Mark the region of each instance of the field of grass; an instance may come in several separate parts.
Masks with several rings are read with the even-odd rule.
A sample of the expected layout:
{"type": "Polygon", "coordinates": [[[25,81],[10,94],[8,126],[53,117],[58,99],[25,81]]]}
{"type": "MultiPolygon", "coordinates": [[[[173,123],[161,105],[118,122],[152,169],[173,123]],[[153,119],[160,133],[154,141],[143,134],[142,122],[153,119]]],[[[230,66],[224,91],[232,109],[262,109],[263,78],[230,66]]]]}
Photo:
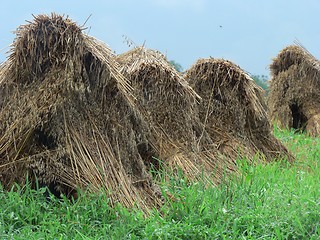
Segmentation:
{"type": "Polygon", "coordinates": [[[170,197],[160,212],[154,210],[149,217],[145,218],[139,210],[128,210],[118,206],[112,209],[108,205],[108,199],[102,194],[81,197],[74,203],[64,199],[58,200],[52,196],[50,202],[44,198],[44,188],[37,192],[26,187],[17,191],[5,192],[0,189],[0,239],[320,239],[320,139],[290,132],[282,132],[275,128],[275,135],[284,142],[297,158],[297,162],[290,166],[284,162],[277,162],[266,165],[250,166],[244,161],[239,160],[239,166],[243,175],[239,177],[231,177],[218,187],[205,188],[203,183],[190,184],[184,179],[172,179],[166,183],[161,183],[163,192],[169,192],[174,198],[170,197]]]}

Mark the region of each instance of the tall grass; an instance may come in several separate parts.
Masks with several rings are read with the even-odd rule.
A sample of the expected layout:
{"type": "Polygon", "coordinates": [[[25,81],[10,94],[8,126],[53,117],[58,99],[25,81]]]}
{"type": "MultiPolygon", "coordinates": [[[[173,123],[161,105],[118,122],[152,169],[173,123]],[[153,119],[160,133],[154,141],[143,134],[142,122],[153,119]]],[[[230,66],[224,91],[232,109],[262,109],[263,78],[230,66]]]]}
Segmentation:
{"type": "Polygon", "coordinates": [[[166,182],[160,180],[164,195],[167,199],[165,206],[159,211],[154,210],[150,216],[145,218],[139,210],[128,210],[120,206],[110,208],[105,194],[87,195],[81,195],[77,201],[71,202],[63,198],[59,200],[51,196],[49,200],[45,198],[44,189],[36,191],[27,187],[8,192],[0,191],[0,239],[320,239],[320,233],[320,139],[307,137],[303,134],[295,134],[291,132],[275,129],[275,135],[284,142],[297,158],[296,164],[290,165],[284,162],[277,162],[266,165],[251,166],[244,160],[239,160],[238,164],[242,175],[226,178],[221,186],[206,188],[202,182],[191,184],[182,176],[178,178],[172,178],[166,182]]]}

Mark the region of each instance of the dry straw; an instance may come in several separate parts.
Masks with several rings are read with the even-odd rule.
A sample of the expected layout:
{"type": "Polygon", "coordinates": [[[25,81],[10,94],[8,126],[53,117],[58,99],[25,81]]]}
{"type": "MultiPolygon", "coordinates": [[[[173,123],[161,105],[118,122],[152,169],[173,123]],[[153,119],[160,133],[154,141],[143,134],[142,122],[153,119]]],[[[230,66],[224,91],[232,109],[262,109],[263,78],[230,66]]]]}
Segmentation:
{"type": "Polygon", "coordinates": [[[271,120],[276,122],[280,127],[287,128],[293,128],[300,131],[304,131],[313,136],[320,136],[320,62],[306,50],[306,49],[299,45],[291,45],[281,51],[270,66],[272,78],[270,84],[270,92],[268,100],[269,109],[271,120]]]}
{"type": "Polygon", "coordinates": [[[81,28],[68,18],[54,14],[50,16],[44,15],[36,16],[32,22],[18,28],[16,39],[12,46],[11,54],[6,62],[0,66],[0,179],[7,190],[15,183],[24,184],[27,174],[34,184],[36,177],[41,184],[52,186],[58,191],[67,194],[73,194],[78,187],[95,191],[103,188],[109,193],[112,204],[120,203],[127,207],[137,205],[145,211],[161,204],[161,197],[157,188],[152,182],[137,147],[145,142],[149,131],[148,126],[133,105],[132,90],[127,81],[119,71],[111,50],[101,42],[83,33],[81,28]]]}
{"type": "Polygon", "coordinates": [[[191,180],[197,180],[204,177],[210,182],[219,183],[226,172],[233,172],[237,170],[236,160],[240,157],[247,157],[250,161],[257,157],[270,161],[275,158],[292,158],[285,148],[271,134],[261,90],[247,74],[234,64],[225,60],[207,59],[200,60],[183,76],[175,70],[161,53],[139,47],[116,57],[109,48],[99,41],[83,33],[83,30],[68,18],[53,14],[51,16],[39,15],[31,22],[18,28],[17,35],[9,57],[0,67],[0,180],[7,190],[15,183],[24,184],[27,176],[35,186],[36,178],[41,184],[53,187],[56,191],[69,195],[75,195],[75,191],[78,187],[95,191],[105,189],[110,196],[112,204],[120,203],[127,207],[138,206],[146,212],[151,208],[160,206],[162,202],[160,191],[153,182],[148,172],[149,164],[158,165],[158,159],[163,160],[167,168],[175,171],[179,169],[191,180]]]}
{"type": "MultiPolygon", "coordinates": [[[[129,78],[139,108],[144,115],[150,125],[151,134],[149,141],[149,149],[152,149],[152,154],[144,154],[164,161],[166,167],[173,170],[181,169],[186,176],[190,179],[197,179],[205,175],[209,180],[215,169],[214,163],[217,154],[213,152],[205,154],[205,147],[211,144],[212,142],[207,133],[203,131],[203,127],[198,117],[197,102],[200,98],[183,77],[173,68],[164,55],[156,51],[141,47],[137,47],[129,51],[116,57],[116,59],[122,67],[122,72],[129,78]],[[203,138],[199,144],[200,137],[203,138]]],[[[152,157],[145,160],[147,164],[158,164],[152,157]]]]}
{"type": "Polygon", "coordinates": [[[189,69],[185,75],[186,78],[197,93],[201,96],[202,100],[199,105],[199,114],[201,122],[203,123],[212,140],[217,143],[221,152],[226,156],[234,160],[238,157],[245,157],[252,160],[255,158],[262,160],[271,161],[276,158],[279,159],[286,158],[291,160],[292,158],[284,146],[272,135],[270,126],[267,117],[266,108],[263,97],[263,91],[252,79],[252,78],[239,67],[231,62],[226,60],[209,58],[210,59],[200,59],[189,69]]]}

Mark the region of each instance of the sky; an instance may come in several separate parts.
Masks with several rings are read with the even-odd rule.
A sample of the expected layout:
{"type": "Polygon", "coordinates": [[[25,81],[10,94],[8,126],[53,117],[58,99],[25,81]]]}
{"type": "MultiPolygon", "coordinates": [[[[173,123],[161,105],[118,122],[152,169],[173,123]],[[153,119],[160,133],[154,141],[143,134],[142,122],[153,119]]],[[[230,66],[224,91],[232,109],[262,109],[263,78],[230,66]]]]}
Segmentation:
{"type": "Polygon", "coordinates": [[[34,15],[55,13],[67,15],[79,25],[86,24],[86,33],[103,41],[117,54],[125,52],[134,46],[144,45],[148,48],[159,50],[166,55],[169,60],[173,60],[181,65],[185,71],[200,58],[223,58],[233,62],[249,73],[255,75],[269,75],[269,66],[276,55],[285,47],[298,41],[302,45],[317,58],[320,59],[320,31],[319,24],[320,0],[314,0],[259,0],[166,0],[92,0],[88,1],[78,0],[55,0],[31,0],[27,1],[15,0],[5,0],[1,2],[0,27],[0,62],[4,62],[8,55],[9,45],[15,40],[14,30],[20,25],[32,20],[34,15]]]}

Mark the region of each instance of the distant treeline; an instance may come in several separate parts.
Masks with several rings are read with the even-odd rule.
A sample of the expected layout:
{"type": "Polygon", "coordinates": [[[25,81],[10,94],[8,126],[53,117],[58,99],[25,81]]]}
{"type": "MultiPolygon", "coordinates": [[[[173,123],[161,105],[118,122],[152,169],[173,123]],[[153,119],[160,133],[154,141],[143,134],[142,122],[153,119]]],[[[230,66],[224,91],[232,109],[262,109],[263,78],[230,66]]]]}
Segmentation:
{"type": "Polygon", "coordinates": [[[268,76],[264,75],[251,75],[251,76],[256,83],[265,90],[268,95],[269,89],[268,80],[268,76]]]}

